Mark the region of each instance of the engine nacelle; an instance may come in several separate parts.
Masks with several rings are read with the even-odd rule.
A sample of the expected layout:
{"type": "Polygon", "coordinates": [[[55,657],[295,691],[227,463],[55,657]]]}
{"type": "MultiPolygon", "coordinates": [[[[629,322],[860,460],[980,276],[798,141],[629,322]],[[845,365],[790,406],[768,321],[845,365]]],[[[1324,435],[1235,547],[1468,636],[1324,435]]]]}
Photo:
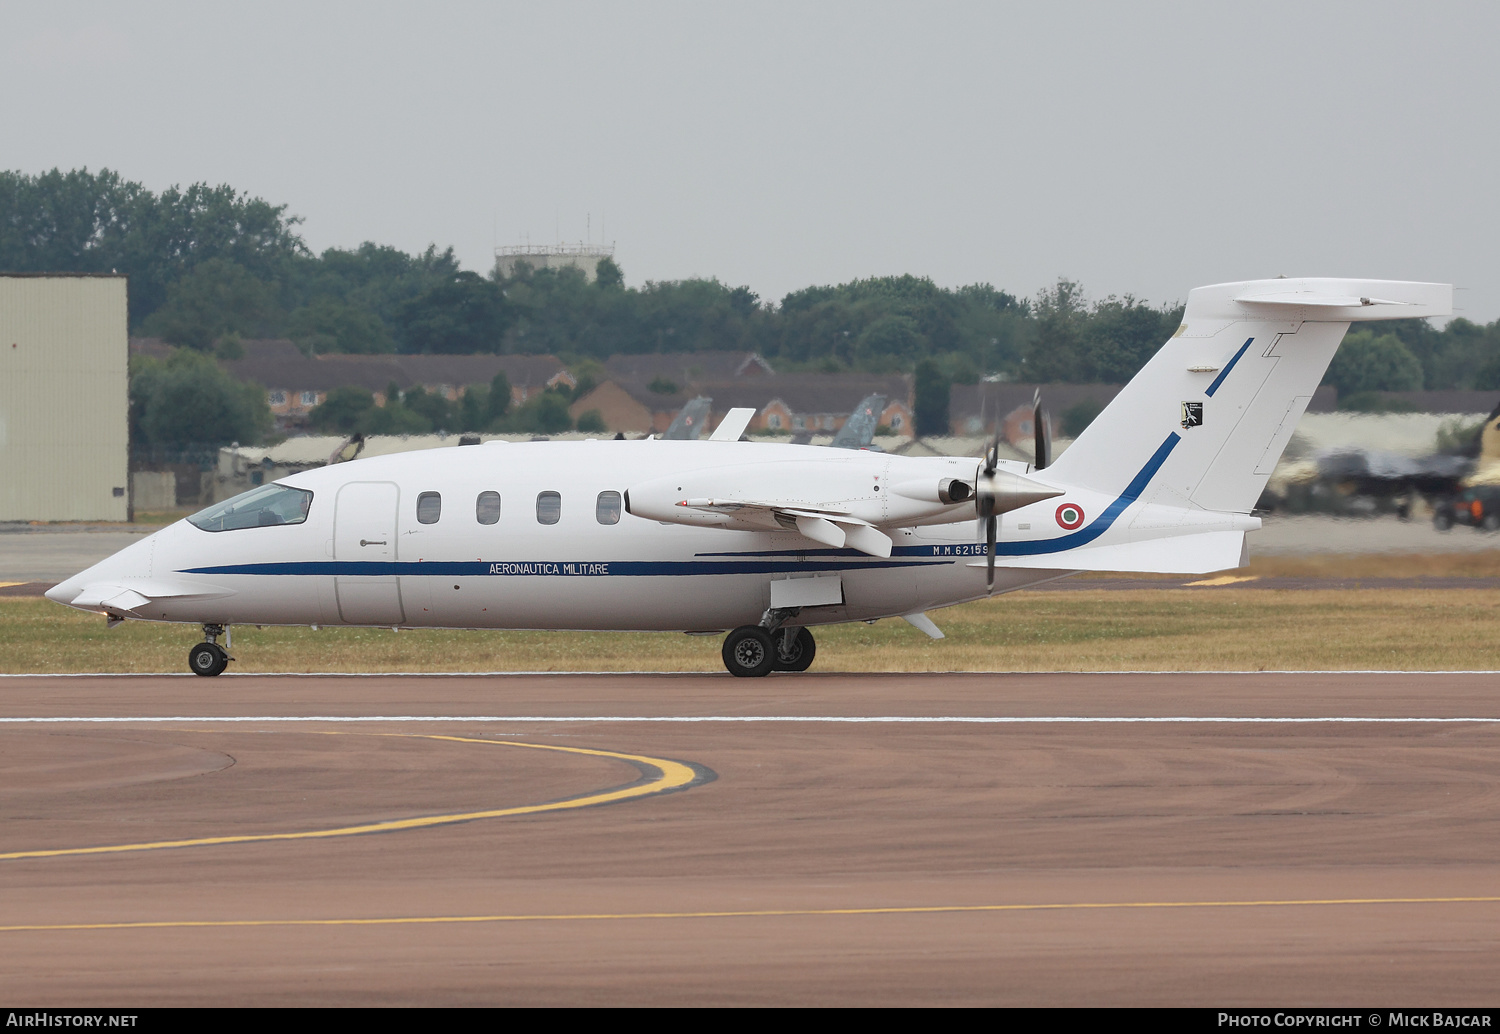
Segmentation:
{"type": "Polygon", "coordinates": [[[917,501],[950,505],[964,503],[973,498],[973,487],[969,482],[954,478],[939,478],[904,481],[893,486],[892,491],[906,498],[917,501]]]}
{"type": "Polygon", "coordinates": [[[692,470],[632,485],[626,494],[626,509],[632,515],[656,521],[688,525],[787,528],[801,514],[887,528],[965,519],[972,516],[973,482],[953,475],[972,462],[941,459],[908,459],[865,453],[793,462],[746,463],[692,470]]]}

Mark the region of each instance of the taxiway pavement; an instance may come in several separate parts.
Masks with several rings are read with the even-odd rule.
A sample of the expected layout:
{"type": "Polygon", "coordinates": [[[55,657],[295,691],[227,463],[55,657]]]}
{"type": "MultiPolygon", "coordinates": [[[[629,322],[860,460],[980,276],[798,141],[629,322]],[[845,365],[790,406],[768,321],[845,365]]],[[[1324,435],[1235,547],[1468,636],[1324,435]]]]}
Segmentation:
{"type": "Polygon", "coordinates": [[[483,1004],[862,1004],[1491,1005],[1500,982],[1500,708],[1494,674],[808,675],[750,681],[712,675],[41,677],[0,678],[0,996],[34,1005],[483,1004]]]}

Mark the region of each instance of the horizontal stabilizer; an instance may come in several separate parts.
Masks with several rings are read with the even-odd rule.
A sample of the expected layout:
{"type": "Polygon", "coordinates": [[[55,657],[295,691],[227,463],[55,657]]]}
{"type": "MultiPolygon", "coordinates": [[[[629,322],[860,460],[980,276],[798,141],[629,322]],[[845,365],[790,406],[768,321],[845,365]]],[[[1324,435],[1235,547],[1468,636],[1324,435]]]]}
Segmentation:
{"type": "MultiPolygon", "coordinates": [[[[1062,553],[1004,557],[1003,566],[1021,568],[1057,568],[1062,564],[1079,571],[1203,574],[1241,567],[1246,560],[1244,531],[1220,531],[1162,538],[1145,541],[1081,547],[1062,553]]],[[[986,567],[986,560],[977,560],[966,565],[970,567],[986,567]]]]}
{"type": "Polygon", "coordinates": [[[1186,323],[1202,319],[1231,319],[1262,318],[1323,321],[1357,321],[1404,318],[1446,317],[1452,313],[1452,286],[1447,284],[1395,281],[1322,278],[1287,278],[1212,285],[1191,290],[1184,319],[1186,323]]]}
{"type": "Polygon", "coordinates": [[[1383,305],[1413,305],[1413,302],[1376,298],[1338,295],[1292,294],[1290,295],[1242,295],[1234,299],[1241,304],[1331,307],[1345,307],[1383,305]]]}

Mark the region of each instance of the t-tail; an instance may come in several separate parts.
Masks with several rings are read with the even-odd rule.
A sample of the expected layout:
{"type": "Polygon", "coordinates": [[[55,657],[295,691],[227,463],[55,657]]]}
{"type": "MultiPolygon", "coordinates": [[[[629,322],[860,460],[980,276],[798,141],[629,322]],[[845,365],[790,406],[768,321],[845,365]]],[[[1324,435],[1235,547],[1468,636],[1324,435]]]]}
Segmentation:
{"type": "MultiPolygon", "coordinates": [[[[1351,322],[1451,315],[1451,285],[1392,281],[1286,278],[1204,286],[1190,292],[1181,327],[1046,472],[1044,478],[1089,495],[1098,516],[1069,562],[1075,569],[1204,572],[1239,566],[1244,560],[1244,533],[1260,526],[1252,511],[1351,322]]],[[[1006,563],[1039,567],[1045,558],[1017,558],[1006,563]]]]}

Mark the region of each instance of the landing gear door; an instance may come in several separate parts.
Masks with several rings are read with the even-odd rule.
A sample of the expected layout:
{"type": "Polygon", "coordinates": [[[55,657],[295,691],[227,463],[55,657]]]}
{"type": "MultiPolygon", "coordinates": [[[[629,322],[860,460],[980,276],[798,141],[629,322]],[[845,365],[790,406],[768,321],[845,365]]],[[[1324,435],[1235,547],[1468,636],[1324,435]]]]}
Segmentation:
{"type": "Polygon", "coordinates": [[[336,590],[340,615],[347,624],[400,626],[405,620],[395,563],[398,557],[397,521],[400,495],[398,485],[388,482],[354,482],[341,487],[337,496],[334,535],[334,550],[340,573],[336,576],[336,590]]]}

